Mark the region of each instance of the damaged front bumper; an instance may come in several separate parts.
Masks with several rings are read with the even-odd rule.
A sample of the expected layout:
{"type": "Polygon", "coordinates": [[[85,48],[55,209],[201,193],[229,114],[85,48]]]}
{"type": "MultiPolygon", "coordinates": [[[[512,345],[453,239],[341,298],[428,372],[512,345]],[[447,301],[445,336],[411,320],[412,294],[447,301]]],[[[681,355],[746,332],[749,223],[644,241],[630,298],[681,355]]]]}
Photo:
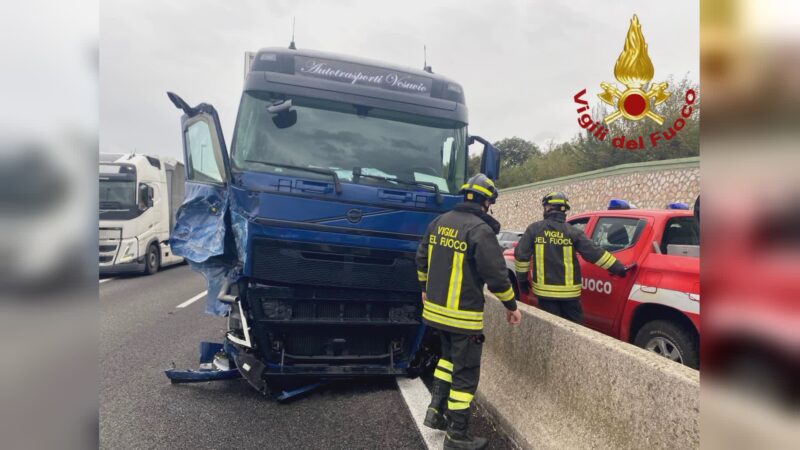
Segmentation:
{"type": "Polygon", "coordinates": [[[278,287],[240,280],[236,283],[223,283],[218,295],[219,300],[229,305],[228,330],[224,344],[202,343],[201,348],[200,369],[184,371],[170,369],[165,373],[173,383],[184,383],[244,378],[259,392],[281,399],[302,393],[326,381],[362,377],[416,375],[435,364],[435,353],[426,343],[428,330],[419,320],[418,297],[386,292],[378,298],[375,293],[342,290],[278,287]],[[294,386],[286,391],[278,388],[286,386],[294,386]]]}

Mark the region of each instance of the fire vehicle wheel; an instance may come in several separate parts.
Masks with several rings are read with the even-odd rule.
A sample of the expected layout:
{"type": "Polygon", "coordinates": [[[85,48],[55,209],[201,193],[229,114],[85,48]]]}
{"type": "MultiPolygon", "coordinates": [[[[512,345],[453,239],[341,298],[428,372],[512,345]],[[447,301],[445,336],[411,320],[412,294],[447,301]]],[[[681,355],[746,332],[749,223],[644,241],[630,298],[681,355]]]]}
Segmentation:
{"type": "Polygon", "coordinates": [[[159,253],[158,248],[156,244],[153,244],[148,247],[148,250],[145,259],[145,274],[150,275],[155,273],[159,270],[160,262],[159,253]]]}
{"type": "Polygon", "coordinates": [[[661,320],[656,320],[646,324],[639,330],[633,344],[665,357],[669,359],[693,368],[698,368],[699,364],[699,356],[695,340],[690,332],[683,327],[675,323],[661,320]]]}

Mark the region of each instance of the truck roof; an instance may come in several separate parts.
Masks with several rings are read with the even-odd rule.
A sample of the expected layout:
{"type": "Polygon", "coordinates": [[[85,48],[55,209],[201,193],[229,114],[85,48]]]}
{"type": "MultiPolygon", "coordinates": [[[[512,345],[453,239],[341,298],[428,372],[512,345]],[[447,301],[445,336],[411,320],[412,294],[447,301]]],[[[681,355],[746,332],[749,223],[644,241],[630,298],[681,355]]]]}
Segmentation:
{"type": "Polygon", "coordinates": [[[149,155],[132,153],[128,154],[100,153],[99,156],[99,164],[118,163],[124,163],[134,161],[147,159],[152,164],[158,162],[174,166],[180,163],[177,159],[172,157],[159,155],[149,155]]]}
{"type": "MultiPolygon", "coordinates": [[[[427,97],[455,102],[461,105],[465,104],[463,89],[460,84],[442,75],[422,70],[364,58],[307,49],[291,49],[280,47],[265,47],[256,52],[250,65],[250,72],[269,72],[288,75],[299,75],[308,80],[314,79],[324,82],[332,82],[348,84],[352,87],[363,88],[415,97],[427,97]],[[299,73],[304,67],[310,67],[321,62],[323,66],[321,70],[299,73]],[[353,81],[355,73],[364,76],[353,81]]],[[[246,81],[246,87],[251,84],[246,81]]]]}

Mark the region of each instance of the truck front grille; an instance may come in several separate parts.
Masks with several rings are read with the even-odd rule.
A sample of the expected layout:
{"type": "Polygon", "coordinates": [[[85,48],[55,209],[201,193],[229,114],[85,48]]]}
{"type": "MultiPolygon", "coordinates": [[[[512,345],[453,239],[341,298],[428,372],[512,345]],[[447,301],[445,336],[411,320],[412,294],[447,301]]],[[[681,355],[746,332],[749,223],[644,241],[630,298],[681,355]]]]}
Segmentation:
{"type": "Polygon", "coordinates": [[[261,304],[263,318],[272,321],[302,321],[325,322],[376,322],[399,323],[415,323],[417,310],[415,306],[410,304],[391,305],[382,303],[360,303],[329,301],[297,301],[293,302],[270,299],[262,299],[261,304]]]}
{"type": "Polygon", "coordinates": [[[270,286],[255,283],[246,290],[246,302],[253,319],[252,331],[262,348],[272,349],[275,362],[282,361],[286,364],[370,364],[391,365],[392,361],[400,361],[408,357],[420,324],[420,302],[418,293],[355,289],[270,286]]]}
{"type": "Polygon", "coordinates": [[[413,253],[331,245],[282,241],[256,237],[253,242],[252,273],[254,278],[267,282],[303,285],[415,292],[419,291],[413,253]]]}
{"type": "Polygon", "coordinates": [[[118,241],[112,241],[106,240],[99,243],[99,264],[104,265],[108,265],[112,264],[117,253],[119,244],[118,241]]]}

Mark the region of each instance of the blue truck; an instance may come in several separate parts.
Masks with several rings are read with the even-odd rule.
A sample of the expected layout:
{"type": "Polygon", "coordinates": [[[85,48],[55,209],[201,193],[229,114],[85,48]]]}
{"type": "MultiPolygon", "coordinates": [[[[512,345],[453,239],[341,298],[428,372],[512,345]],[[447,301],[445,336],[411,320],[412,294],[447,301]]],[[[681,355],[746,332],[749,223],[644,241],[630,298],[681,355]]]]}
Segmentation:
{"type": "Polygon", "coordinates": [[[205,102],[192,107],[173,92],[167,95],[180,111],[186,171],[186,198],[178,212],[171,240],[173,250],[206,276],[208,283],[206,313],[227,317],[228,329],[223,343],[201,345],[201,371],[166,371],[173,382],[199,381],[242,376],[264,393],[282,382],[313,383],[330,379],[388,375],[417,375],[436,364],[436,343],[420,320],[421,304],[414,257],[419,241],[430,221],[460,201],[459,191],[468,176],[468,146],[476,142],[483,145],[481,171],[497,180],[501,158],[497,149],[480,137],[467,134],[468,114],[461,85],[430,70],[416,70],[363,59],[291,48],[263,48],[248,59],[243,91],[229,154],[216,110],[205,102]]]}

